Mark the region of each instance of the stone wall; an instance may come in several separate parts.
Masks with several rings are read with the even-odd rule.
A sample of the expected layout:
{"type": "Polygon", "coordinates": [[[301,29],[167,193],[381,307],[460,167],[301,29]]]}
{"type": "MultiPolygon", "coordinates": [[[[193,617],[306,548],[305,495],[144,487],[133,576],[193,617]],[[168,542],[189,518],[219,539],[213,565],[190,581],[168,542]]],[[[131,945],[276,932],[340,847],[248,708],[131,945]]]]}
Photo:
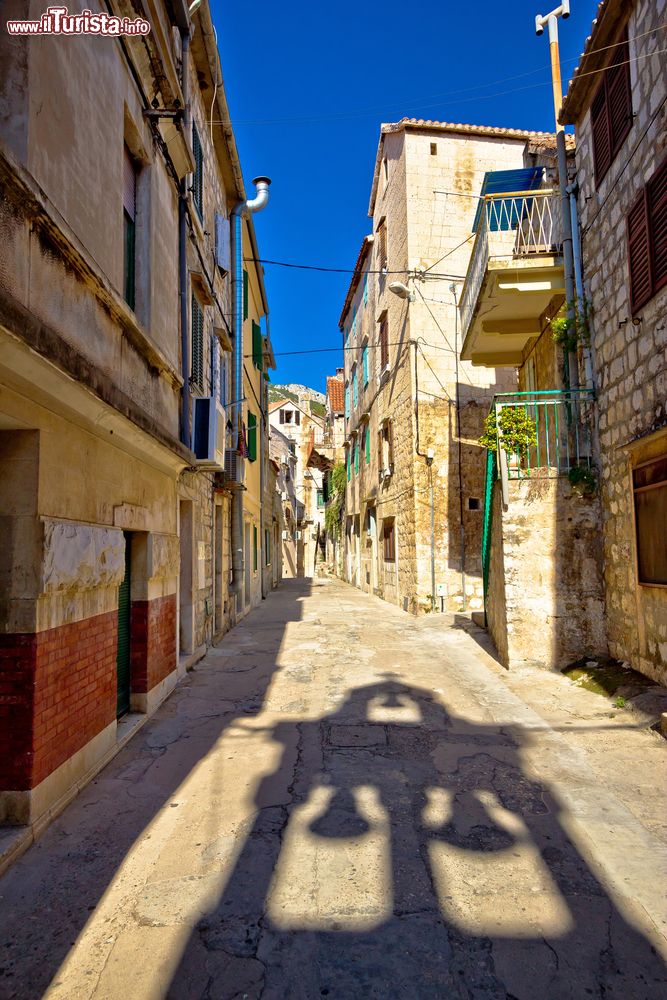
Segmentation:
{"type": "Polygon", "coordinates": [[[583,498],[575,492],[566,478],[553,479],[532,477],[525,480],[509,480],[509,506],[503,510],[500,482],[494,487],[490,573],[487,609],[488,626],[503,664],[509,668],[527,665],[557,669],[586,656],[604,655],[607,651],[601,564],[600,514],[598,498],[583,498]]]}
{"type": "Polygon", "coordinates": [[[644,0],[628,5],[633,121],[629,134],[598,189],[594,180],[590,110],[577,122],[577,169],[586,295],[594,308],[591,324],[593,361],[597,386],[606,603],[611,653],[660,682],[667,683],[667,588],[638,584],[631,469],[642,461],[667,453],[667,321],[667,289],[663,288],[633,317],[630,307],[626,223],[628,211],[667,153],[667,118],[664,105],[667,86],[659,27],[666,21],[666,0],[644,0]]]}

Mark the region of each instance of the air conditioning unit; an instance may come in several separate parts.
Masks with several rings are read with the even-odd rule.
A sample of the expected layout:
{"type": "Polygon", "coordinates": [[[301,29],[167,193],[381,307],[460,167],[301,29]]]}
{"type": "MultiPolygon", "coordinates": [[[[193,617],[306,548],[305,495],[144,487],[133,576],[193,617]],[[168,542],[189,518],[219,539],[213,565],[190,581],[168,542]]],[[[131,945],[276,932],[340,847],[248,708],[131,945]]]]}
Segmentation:
{"type": "Polygon", "coordinates": [[[287,530],[283,530],[282,533],[282,540],[286,541],[290,540],[291,536],[289,531],[287,530]]]}
{"type": "Polygon", "coordinates": [[[302,532],[298,530],[295,533],[295,539],[296,541],[300,541],[302,538],[302,532]]]}
{"type": "Polygon", "coordinates": [[[213,397],[193,397],[192,449],[196,456],[198,467],[220,470],[225,469],[225,454],[226,416],[224,408],[220,403],[217,398],[213,397]]]}
{"type": "Polygon", "coordinates": [[[245,464],[235,449],[227,448],[225,454],[225,460],[224,469],[226,478],[231,481],[244,483],[245,474],[245,464]]]}

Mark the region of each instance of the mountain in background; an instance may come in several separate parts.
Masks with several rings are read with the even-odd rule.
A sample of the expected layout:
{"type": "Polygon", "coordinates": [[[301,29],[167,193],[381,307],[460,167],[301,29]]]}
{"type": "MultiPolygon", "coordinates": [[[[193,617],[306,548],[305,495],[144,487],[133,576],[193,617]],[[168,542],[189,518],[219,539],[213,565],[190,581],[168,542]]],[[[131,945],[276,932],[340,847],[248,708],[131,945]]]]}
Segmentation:
{"type": "Polygon", "coordinates": [[[269,402],[274,402],[283,399],[289,399],[305,408],[306,404],[310,404],[310,411],[316,416],[323,417],[325,413],[325,397],[323,393],[300,384],[270,384],[269,389],[269,402]]]}

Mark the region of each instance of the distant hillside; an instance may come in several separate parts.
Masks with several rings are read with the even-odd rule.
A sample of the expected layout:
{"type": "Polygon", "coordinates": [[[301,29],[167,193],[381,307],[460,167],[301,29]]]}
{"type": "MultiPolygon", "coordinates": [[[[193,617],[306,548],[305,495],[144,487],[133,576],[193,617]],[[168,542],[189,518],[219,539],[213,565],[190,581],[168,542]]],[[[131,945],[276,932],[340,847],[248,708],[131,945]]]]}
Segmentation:
{"type": "Polygon", "coordinates": [[[325,403],[325,397],[322,393],[301,384],[271,384],[269,387],[269,401],[273,402],[283,398],[289,399],[295,402],[302,402],[311,401],[323,406],[325,403]]]}

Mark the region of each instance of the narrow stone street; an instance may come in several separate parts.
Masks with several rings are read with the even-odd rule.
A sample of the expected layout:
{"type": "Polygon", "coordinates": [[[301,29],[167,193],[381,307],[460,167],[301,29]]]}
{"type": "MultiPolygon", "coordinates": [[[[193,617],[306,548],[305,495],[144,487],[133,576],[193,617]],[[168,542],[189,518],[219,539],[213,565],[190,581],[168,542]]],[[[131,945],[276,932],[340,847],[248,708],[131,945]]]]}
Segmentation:
{"type": "Polygon", "coordinates": [[[287,581],[201,661],[155,716],[0,881],[0,998],[21,1000],[46,995],[54,1000],[152,1000],[158,998],[341,1000],[364,998],[498,998],[516,1000],[598,997],[647,1000],[667,997],[665,885],[665,743],[628,712],[610,718],[609,703],[554,675],[507,675],[460,623],[441,616],[417,619],[337,581],[287,581]],[[556,685],[563,694],[550,716],[548,693],[556,685]]]}

